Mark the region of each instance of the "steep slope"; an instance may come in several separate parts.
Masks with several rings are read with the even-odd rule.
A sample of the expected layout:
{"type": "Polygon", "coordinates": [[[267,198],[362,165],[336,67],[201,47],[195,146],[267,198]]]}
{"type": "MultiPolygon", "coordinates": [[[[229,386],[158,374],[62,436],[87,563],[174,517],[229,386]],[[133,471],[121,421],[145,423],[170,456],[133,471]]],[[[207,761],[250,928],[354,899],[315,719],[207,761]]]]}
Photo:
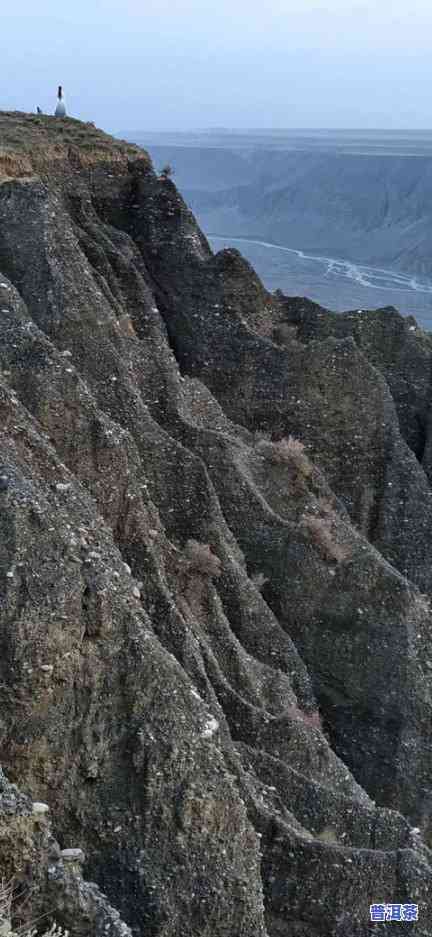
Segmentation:
{"type": "MultiPolygon", "coordinates": [[[[0,189],[0,641],[0,761],[8,777],[28,795],[49,805],[54,834],[61,845],[84,848],[86,876],[95,880],[135,933],[160,937],[356,936],[369,933],[369,903],[382,900],[420,903],[420,924],[399,924],[401,934],[432,935],[431,844],[431,613],[425,592],[429,590],[430,490],[426,476],[403,437],[389,385],[352,336],[274,336],[287,317],[285,300],[269,295],[236,251],[214,255],[173,185],[156,177],[147,155],[74,121],[3,114],[0,189]]],[[[37,881],[37,909],[55,916],[48,868],[37,881]]],[[[0,873],[28,878],[19,848],[0,873]]],[[[66,908],[60,922],[84,936],[82,919],[66,908]]]]}

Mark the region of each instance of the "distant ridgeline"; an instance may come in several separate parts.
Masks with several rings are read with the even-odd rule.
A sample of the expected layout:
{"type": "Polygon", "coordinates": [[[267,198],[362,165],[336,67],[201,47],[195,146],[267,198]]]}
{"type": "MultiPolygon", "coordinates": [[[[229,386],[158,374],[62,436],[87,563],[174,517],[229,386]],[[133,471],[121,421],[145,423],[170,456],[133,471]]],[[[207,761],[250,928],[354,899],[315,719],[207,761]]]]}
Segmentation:
{"type": "Polygon", "coordinates": [[[176,181],[205,230],[214,234],[254,237],[309,251],[318,251],[368,264],[383,264],[426,276],[432,275],[432,132],[363,132],[297,131],[276,133],[252,131],[214,131],[191,134],[149,134],[129,132],[127,138],[146,146],[157,165],[169,161],[174,167],[176,181]]]}

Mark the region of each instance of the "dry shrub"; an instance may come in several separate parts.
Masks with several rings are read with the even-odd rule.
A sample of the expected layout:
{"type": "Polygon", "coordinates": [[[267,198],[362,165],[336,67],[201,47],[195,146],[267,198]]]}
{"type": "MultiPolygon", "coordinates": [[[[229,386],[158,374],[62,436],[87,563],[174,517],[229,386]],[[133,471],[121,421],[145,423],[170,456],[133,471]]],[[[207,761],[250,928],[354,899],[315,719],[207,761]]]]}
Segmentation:
{"type": "Polygon", "coordinates": [[[174,173],[173,167],[169,164],[167,164],[161,169],[160,174],[160,179],[164,181],[166,181],[171,178],[174,173]]]}
{"type": "Polygon", "coordinates": [[[326,496],[320,496],[317,501],[317,505],[320,513],[326,515],[330,515],[335,519],[335,502],[326,496]]]}
{"type": "Polygon", "coordinates": [[[274,464],[286,464],[295,468],[298,474],[305,478],[309,478],[313,472],[313,467],[305,450],[305,446],[302,442],[291,435],[275,442],[271,442],[267,440],[263,439],[259,441],[256,448],[265,459],[274,464]]]}
{"type": "MultiPolygon", "coordinates": [[[[14,931],[12,925],[12,906],[14,895],[14,887],[13,882],[8,882],[2,879],[0,882],[0,937],[37,937],[39,931],[35,926],[23,927],[19,927],[17,932],[14,931]]],[[[43,933],[42,937],[69,937],[69,932],[61,929],[54,923],[43,933]]]]}
{"type": "Polygon", "coordinates": [[[299,720],[309,727],[318,729],[323,732],[323,730],[320,713],[316,710],[312,712],[307,712],[301,709],[298,706],[294,705],[289,707],[288,711],[290,715],[299,720]]]}
{"type": "Polygon", "coordinates": [[[190,539],[186,544],[179,565],[179,602],[183,612],[187,614],[191,608],[195,613],[201,612],[204,604],[209,594],[209,584],[211,579],[220,577],[222,571],[220,559],[213,553],[209,545],[190,539]],[[182,603],[186,603],[184,609],[182,603]]]}
{"type": "Polygon", "coordinates": [[[340,563],[350,558],[352,553],[351,545],[340,543],[336,538],[333,528],[335,517],[334,512],[330,512],[327,516],[323,517],[306,514],[302,520],[302,524],[307,530],[312,540],[320,549],[325,558],[340,563]]]}
{"type": "Polygon", "coordinates": [[[221,562],[218,556],[212,552],[210,545],[201,543],[190,538],[185,545],[184,554],[187,568],[190,573],[197,573],[204,576],[218,578],[221,574],[221,562]]]}

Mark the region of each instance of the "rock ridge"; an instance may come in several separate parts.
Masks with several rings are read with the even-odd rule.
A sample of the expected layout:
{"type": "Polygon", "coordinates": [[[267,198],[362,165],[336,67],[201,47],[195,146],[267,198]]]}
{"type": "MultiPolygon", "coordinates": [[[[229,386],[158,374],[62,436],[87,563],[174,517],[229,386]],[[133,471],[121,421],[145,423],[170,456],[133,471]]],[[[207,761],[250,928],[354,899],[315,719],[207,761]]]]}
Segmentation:
{"type": "MultiPolygon", "coordinates": [[[[360,937],[369,932],[369,904],[375,901],[419,903],[419,923],[398,925],[402,934],[432,935],[431,857],[432,825],[430,728],[432,697],[429,440],[430,338],[394,313],[365,313],[354,321],[266,291],[236,250],[214,254],[172,182],[157,177],[146,154],[77,122],[2,113],[0,122],[0,217],[0,762],[9,780],[34,801],[47,804],[58,847],[84,851],[84,876],[97,885],[68,884],[69,893],[90,895],[84,914],[82,900],[59,899],[51,916],[80,937],[112,926],[111,932],[159,937],[360,937]]],[[[52,891],[34,836],[0,859],[0,874],[34,883],[34,909],[48,908],[52,891]]],[[[9,836],[0,813],[0,837],[9,836]]]]}

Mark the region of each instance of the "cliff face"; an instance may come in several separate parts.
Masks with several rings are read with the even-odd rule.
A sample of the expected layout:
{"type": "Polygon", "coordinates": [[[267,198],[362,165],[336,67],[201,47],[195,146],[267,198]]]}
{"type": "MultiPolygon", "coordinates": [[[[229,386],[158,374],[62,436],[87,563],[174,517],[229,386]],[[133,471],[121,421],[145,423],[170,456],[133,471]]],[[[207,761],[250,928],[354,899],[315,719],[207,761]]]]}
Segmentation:
{"type": "MultiPolygon", "coordinates": [[[[306,303],[268,295],[237,251],[214,255],[172,183],[158,179],[146,154],[74,121],[1,115],[0,188],[0,762],[9,780],[24,792],[22,814],[31,813],[29,797],[47,803],[56,841],[85,851],[84,873],[107,895],[77,878],[66,888],[61,858],[33,828],[0,856],[0,873],[30,888],[36,908],[83,937],[99,928],[160,937],[359,937],[369,932],[369,904],[374,901],[419,902],[420,924],[399,924],[400,933],[431,935],[432,751],[430,745],[432,673],[430,591],[430,338],[388,312],[339,319],[306,303]]],[[[0,843],[13,841],[17,809],[3,810],[0,797],[0,843]]]]}

